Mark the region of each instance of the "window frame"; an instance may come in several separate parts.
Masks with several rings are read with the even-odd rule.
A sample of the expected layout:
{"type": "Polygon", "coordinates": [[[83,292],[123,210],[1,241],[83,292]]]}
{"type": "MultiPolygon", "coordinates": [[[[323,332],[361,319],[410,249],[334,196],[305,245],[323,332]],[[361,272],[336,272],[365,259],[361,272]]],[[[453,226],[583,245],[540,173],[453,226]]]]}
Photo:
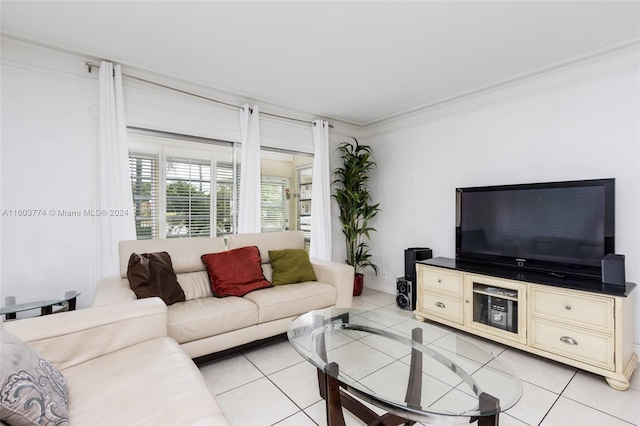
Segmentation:
{"type": "MultiPolygon", "coordinates": [[[[158,180],[158,214],[156,218],[158,231],[156,239],[176,238],[168,235],[167,228],[167,176],[166,167],[169,159],[177,159],[203,161],[208,162],[210,167],[210,186],[209,237],[214,237],[227,235],[227,233],[218,233],[217,226],[217,186],[216,182],[218,163],[230,163],[232,170],[236,157],[237,143],[188,136],[149,130],[133,128],[128,128],[128,135],[134,136],[128,138],[129,158],[136,154],[155,157],[157,162],[158,180]]],[[[237,199],[235,190],[237,173],[234,173],[234,181],[232,190],[234,193],[230,208],[232,227],[232,234],[237,228],[237,199]]]]}

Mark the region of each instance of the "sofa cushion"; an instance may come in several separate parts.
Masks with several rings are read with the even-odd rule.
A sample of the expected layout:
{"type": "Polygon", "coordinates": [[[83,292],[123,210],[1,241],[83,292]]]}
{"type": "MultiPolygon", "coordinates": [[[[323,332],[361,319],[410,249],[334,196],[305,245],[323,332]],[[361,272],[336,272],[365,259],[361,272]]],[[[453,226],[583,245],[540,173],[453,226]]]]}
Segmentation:
{"type": "Polygon", "coordinates": [[[127,240],[119,242],[120,274],[122,278],[126,278],[127,274],[127,263],[132,253],[145,253],[167,251],[171,257],[174,271],[177,274],[200,271],[205,271],[205,268],[200,258],[201,254],[210,253],[221,252],[226,250],[224,239],[223,237],[197,237],[191,238],[152,239],[146,240],[127,240]]]}
{"type": "Polygon", "coordinates": [[[239,296],[243,296],[252,291],[263,288],[271,287],[271,283],[265,279],[260,263],[260,254],[256,246],[250,246],[219,253],[206,254],[201,257],[206,266],[207,271],[210,279],[212,291],[216,297],[239,296]]]}
{"type": "Polygon", "coordinates": [[[271,284],[276,285],[298,283],[306,281],[316,281],[316,277],[308,255],[307,251],[303,249],[286,249],[284,250],[276,250],[269,251],[269,256],[271,261],[271,265],[273,269],[271,284]]]}
{"type": "Polygon", "coordinates": [[[243,298],[253,301],[258,307],[259,323],[263,323],[271,321],[301,314],[311,310],[323,308],[335,305],[337,295],[337,291],[336,287],[330,284],[317,282],[306,282],[294,285],[289,285],[275,286],[269,289],[259,290],[248,294],[243,298]]]}
{"type": "Polygon", "coordinates": [[[250,301],[239,297],[227,297],[223,298],[205,297],[174,304],[168,307],[168,335],[180,343],[184,343],[255,325],[258,321],[258,307],[250,301]]]}
{"type": "Polygon", "coordinates": [[[185,294],[186,300],[189,300],[204,297],[213,297],[213,295],[208,275],[206,271],[198,271],[189,273],[177,274],[180,285],[182,287],[185,294]]]}
{"type": "Polygon", "coordinates": [[[163,337],[149,340],[69,368],[63,371],[69,383],[69,420],[72,425],[147,425],[228,424],[217,401],[194,363],[172,338],[163,337]]]}
{"type": "Polygon", "coordinates": [[[41,358],[38,353],[20,339],[12,334],[0,329],[0,364],[2,368],[0,375],[0,420],[13,426],[30,425],[69,425],[69,416],[67,408],[68,398],[67,381],[60,371],[47,361],[41,358]]]}
{"type": "Polygon", "coordinates": [[[239,234],[232,234],[228,236],[228,249],[230,250],[247,246],[257,246],[261,256],[261,263],[265,264],[270,262],[269,255],[269,251],[273,250],[294,249],[304,249],[305,240],[303,231],[284,231],[280,232],[251,233],[239,234]]]}
{"type": "Polygon", "coordinates": [[[156,252],[139,254],[132,252],[128,264],[127,275],[131,288],[139,299],[150,297],[159,297],[168,305],[185,300],[185,294],[179,284],[175,273],[173,269],[170,255],[166,252],[156,252]]]}

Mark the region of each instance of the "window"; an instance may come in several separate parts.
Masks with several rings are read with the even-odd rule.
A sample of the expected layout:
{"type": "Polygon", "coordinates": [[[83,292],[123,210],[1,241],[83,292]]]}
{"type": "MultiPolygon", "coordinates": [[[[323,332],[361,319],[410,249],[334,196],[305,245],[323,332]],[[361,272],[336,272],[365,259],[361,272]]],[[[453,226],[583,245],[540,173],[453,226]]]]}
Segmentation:
{"type": "Polygon", "coordinates": [[[136,231],[138,239],[219,236],[235,232],[237,219],[234,187],[237,181],[233,174],[234,145],[229,143],[135,129],[129,133],[130,152],[129,159],[131,180],[135,211],[136,231]]]}
{"type": "Polygon", "coordinates": [[[289,230],[289,206],[287,193],[289,189],[289,179],[277,177],[267,177],[263,176],[261,182],[261,224],[262,232],[289,230]]]}
{"type": "MultiPolygon", "coordinates": [[[[237,160],[238,146],[234,143],[139,129],[129,129],[129,163],[135,213],[136,234],[138,239],[222,236],[237,232],[240,167],[237,160]]],[[[261,181],[261,227],[263,232],[297,229],[298,204],[295,190],[291,189],[290,184],[296,177],[296,168],[311,162],[313,157],[286,152],[263,149],[261,153],[261,166],[263,175],[261,181]]]]}
{"type": "MultiPolygon", "coordinates": [[[[234,225],[237,221],[237,211],[234,210],[234,207],[237,203],[237,197],[235,198],[236,202],[234,204],[234,181],[233,164],[223,162],[217,164],[216,171],[216,225],[217,235],[226,235],[234,233],[235,226],[234,225]]],[[[238,176],[236,181],[239,182],[239,166],[238,169],[238,176]]]]}
{"type": "Polygon", "coordinates": [[[133,200],[135,215],[135,223],[137,239],[147,239],[158,238],[159,197],[158,196],[158,163],[157,158],[151,155],[139,154],[134,153],[130,155],[129,162],[133,196],[133,200]]]}
{"type": "Polygon", "coordinates": [[[169,158],[165,161],[166,169],[166,214],[167,238],[178,237],[199,237],[211,235],[211,163],[200,160],[173,158],[169,158]]]}

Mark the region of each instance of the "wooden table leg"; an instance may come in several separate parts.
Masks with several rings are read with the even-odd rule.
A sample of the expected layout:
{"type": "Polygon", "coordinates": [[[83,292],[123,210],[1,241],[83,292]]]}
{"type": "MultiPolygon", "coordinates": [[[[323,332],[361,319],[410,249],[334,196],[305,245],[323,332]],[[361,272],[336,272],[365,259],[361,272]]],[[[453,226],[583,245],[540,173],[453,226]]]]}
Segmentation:
{"type": "MultiPolygon", "coordinates": [[[[422,352],[416,349],[412,348],[410,369],[410,373],[405,397],[405,401],[409,407],[420,409],[421,405],[422,376],[423,364],[423,356],[422,352]]],[[[412,340],[421,344],[423,341],[422,328],[417,327],[412,330],[412,340]]]]}
{"type": "Polygon", "coordinates": [[[330,363],[325,367],[324,376],[324,388],[327,422],[327,426],[345,426],[345,422],[342,410],[340,386],[339,381],[334,377],[338,375],[338,365],[335,363],[330,363]]]}
{"type": "Polygon", "coordinates": [[[498,399],[489,394],[482,392],[479,396],[479,408],[481,413],[487,412],[491,412],[495,414],[479,417],[478,422],[478,426],[499,426],[499,414],[500,408],[498,399]]]}
{"type": "MultiPolygon", "coordinates": [[[[338,379],[339,367],[336,362],[326,364],[325,370],[318,369],[319,394],[325,401],[327,426],[345,426],[343,407],[370,426],[391,426],[403,424],[411,425],[415,422],[391,414],[379,415],[352,396],[340,389],[340,383],[338,379]]],[[[421,398],[422,376],[422,352],[414,350],[412,354],[412,374],[407,391],[407,401],[419,406],[421,398]]],[[[325,333],[321,333],[315,340],[315,350],[322,360],[327,363],[325,333]]],[[[324,326],[324,317],[316,314],[313,319],[314,327],[317,329],[324,326]]],[[[422,343],[422,329],[416,328],[413,332],[413,339],[422,343]]]]}

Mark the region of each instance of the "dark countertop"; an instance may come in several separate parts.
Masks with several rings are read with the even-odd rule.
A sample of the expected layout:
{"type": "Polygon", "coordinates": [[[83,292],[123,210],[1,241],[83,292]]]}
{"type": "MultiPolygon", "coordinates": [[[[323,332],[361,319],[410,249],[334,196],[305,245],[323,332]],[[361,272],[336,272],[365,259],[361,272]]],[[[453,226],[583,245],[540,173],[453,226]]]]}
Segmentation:
{"type": "Polygon", "coordinates": [[[577,278],[568,276],[562,277],[555,276],[548,273],[524,270],[515,268],[501,267],[457,260],[449,258],[439,257],[415,262],[417,263],[464,272],[473,273],[512,280],[546,285],[563,288],[615,296],[626,297],[635,289],[636,284],[627,282],[625,286],[621,286],[606,284],[596,279],[577,278]]]}

